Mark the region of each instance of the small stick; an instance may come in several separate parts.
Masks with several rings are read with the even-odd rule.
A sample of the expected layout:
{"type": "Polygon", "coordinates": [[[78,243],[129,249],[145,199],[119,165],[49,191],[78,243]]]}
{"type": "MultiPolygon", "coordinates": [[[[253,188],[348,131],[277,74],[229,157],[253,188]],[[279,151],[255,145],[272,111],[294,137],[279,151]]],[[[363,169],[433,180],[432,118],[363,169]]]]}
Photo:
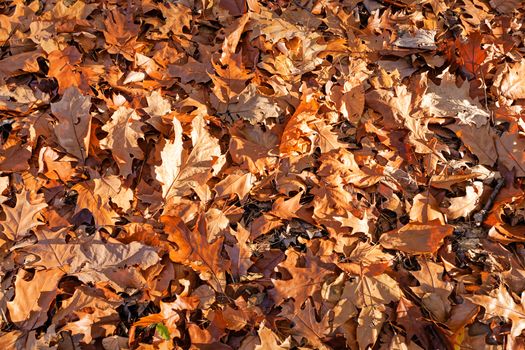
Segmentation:
{"type": "Polygon", "coordinates": [[[487,201],[483,209],[476,213],[473,217],[476,224],[476,226],[481,226],[482,223],[485,217],[490,210],[500,190],[501,190],[505,183],[505,179],[503,177],[499,179],[493,191],[487,201]]]}

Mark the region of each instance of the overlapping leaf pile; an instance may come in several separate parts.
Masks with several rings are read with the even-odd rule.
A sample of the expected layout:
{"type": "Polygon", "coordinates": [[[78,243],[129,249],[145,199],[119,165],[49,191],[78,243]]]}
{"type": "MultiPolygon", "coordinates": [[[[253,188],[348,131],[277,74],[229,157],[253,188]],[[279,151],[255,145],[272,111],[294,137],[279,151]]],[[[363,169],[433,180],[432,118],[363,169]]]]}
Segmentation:
{"type": "Polygon", "coordinates": [[[174,1],[138,0],[5,0],[0,3],[0,170],[1,234],[0,346],[4,349],[370,349],[513,349],[524,348],[525,310],[525,197],[521,180],[525,175],[525,8],[519,0],[279,1],[190,0],[174,1]],[[494,205],[479,227],[474,217],[488,201],[494,205]]]}

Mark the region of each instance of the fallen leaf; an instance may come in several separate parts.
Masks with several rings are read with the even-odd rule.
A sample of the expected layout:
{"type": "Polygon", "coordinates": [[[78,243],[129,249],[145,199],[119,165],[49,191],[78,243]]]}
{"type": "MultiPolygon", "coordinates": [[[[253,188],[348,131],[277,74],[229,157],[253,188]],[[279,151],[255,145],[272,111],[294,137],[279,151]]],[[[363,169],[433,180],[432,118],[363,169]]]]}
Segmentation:
{"type": "Polygon", "coordinates": [[[230,174],[224,179],[215,185],[214,190],[217,194],[218,197],[229,196],[227,195],[236,194],[241,201],[243,201],[251,190],[255,177],[250,173],[237,172],[237,173],[230,174]]]}
{"type": "Polygon", "coordinates": [[[327,316],[323,317],[320,322],[317,319],[316,310],[309,298],[305,303],[305,307],[303,309],[299,309],[294,315],[289,316],[294,323],[293,334],[296,337],[303,337],[317,349],[325,350],[330,349],[323,343],[323,339],[330,333],[328,318],[327,316]]]}
{"type": "Polygon", "coordinates": [[[358,321],[357,334],[357,340],[359,344],[359,349],[366,349],[370,346],[373,346],[376,342],[379,336],[379,334],[384,322],[386,321],[386,316],[385,312],[386,310],[384,305],[378,305],[376,306],[367,306],[362,309],[359,315],[358,321]]]}
{"type": "Polygon", "coordinates": [[[212,243],[208,243],[207,237],[202,220],[195,231],[191,232],[180,219],[173,217],[163,216],[161,220],[165,224],[165,229],[169,235],[168,240],[174,243],[175,247],[170,250],[170,259],[175,262],[186,264],[200,274],[201,279],[208,281],[213,288],[218,291],[222,291],[226,282],[225,270],[229,267],[229,262],[222,259],[220,254],[223,244],[223,238],[218,238],[212,243]]]}
{"type": "Polygon", "coordinates": [[[456,219],[460,217],[469,217],[478,207],[480,203],[480,199],[483,193],[483,183],[479,181],[475,181],[472,186],[467,186],[465,196],[459,197],[455,197],[450,199],[450,206],[446,210],[446,214],[448,218],[452,219],[456,219]]]}
{"type": "Polygon", "coordinates": [[[466,41],[461,41],[458,37],[456,40],[456,44],[457,44],[461,61],[467,71],[474,76],[479,76],[481,66],[484,62],[487,57],[487,52],[482,48],[481,44],[482,40],[482,36],[480,32],[475,32],[470,35],[466,41]]]}
{"type": "Polygon", "coordinates": [[[504,132],[501,137],[496,139],[495,141],[498,157],[498,161],[502,163],[508,169],[516,171],[516,176],[521,177],[525,176],[525,138],[516,133],[504,132]]]}
{"type": "Polygon", "coordinates": [[[47,321],[47,313],[58,292],[57,287],[60,280],[64,274],[61,270],[48,267],[48,269],[35,271],[33,276],[25,270],[20,270],[15,281],[15,298],[7,304],[11,321],[15,323],[19,328],[28,331],[42,326],[47,321]]]}
{"type": "Polygon", "coordinates": [[[491,166],[498,160],[498,153],[496,148],[495,135],[494,130],[487,125],[477,128],[474,126],[469,126],[452,124],[447,126],[450,129],[455,132],[464,144],[478,159],[480,164],[491,166]]]}
{"type": "Polygon", "coordinates": [[[86,209],[90,211],[96,224],[98,227],[107,226],[112,226],[117,219],[118,215],[110,206],[108,202],[104,200],[102,196],[95,192],[95,183],[92,181],[79,183],[72,187],[78,194],[75,210],[75,214],[79,213],[81,210],[86,209]]]}
{"type": "Polygon", "coordinates": [[[500,85],[500,90],[503,95],[508,98],[513,99],[520,99],[525,98],[525,89],[521,83],[524,75],[525,77],[525,65],[523,62],[519,62],[507,67],[502,74],[500,85]]]}
{"type": "Polygon", "coordinates": [[[132,173],[133,159],[143,159],[143,152],[138,144],[138,140],[144,136],[141,128],[143,124],[140,118],[134,110],[125,107],[121,107],[114,112],[110,121],[101,128],[109,134],[100,141],[100,146],[104,149],[110,149],[114,158],[119,166],[121,176],[126,177],[132,173]]]}
{"type": "Polygon", "coordinates": [[[286,269],[293,278],[293,280],[288,280],[272,279],[274,288],[269,291],[270,296],[278,304],[289,298],[294,298],[294,307],[296,311],[301,309],[301,305],[305,302],[305,300],[321,290],[322,284],[327,276],[333,272],[323,266],[317,257],[312,256],[308,258],[304,267],[300,267],[296,266],[299,258],[298,254],[289,249],[287,252],[287,259],[277,266],[286,269]]]}
{"type": "Polygon", "coordinates": [[[26,191],[15,195],[17,199],[15,208],[10,207],[5,204],[1,204],[6,217],[5,221],[0,222],[4,229],[3,233],[10,241],[18,242],[22,239],[30,235],[30,230],[38,226],[43,224],[43,222],[39,221],[39,212],[48,206],[44,201],[43,196],[38,196],[32,197],[30,191],[26,191]]]}
{"type": "Polygon", "coordinates": [[[438,250],[442,243],[444,238],[452,234],[454,229],[451,225],[442,224],[436,219],[425,224],[414,222],[415,223],[410,223],[398,229],[383,233],[379,242],[384,248],[398,250],[412,254],[420,254],[433,253],[438,250]]]}
{"type": "Polygon", "coordinates": [[[503,285],[501,285],[490,294],[492,295],[473,295],[466,298],[472,302],[485,308],[485,312],[486,318],[497,316],[501,317],[506,320],[510,320],[512,322],[512,326],[510,333],[511,338],[515,338],[521,335],[522,330],[525,329],[525,310],[522,303],[517,304],[503,285]]]}
{"type": "Polygon", "coordinates": [[[409,32],[405,32],[394,41],[393,45],[404,48],[408,48],[428,50],[435,50],[437,47],[434,38],[437,31],[431,30],[420,29],[412,33],[409,32]]]}
{"type": "Polygon", "coordinates": [[[458,89],[456,82],[456,77],[446,70],[441,76],[442,80],[439,86],[430,81],[426,92],[422,99],[421,106],[432,116],[443,118],[447,117],[452,118],[457,118],[460,125],[470,125],[479,128],[486,124],[489,119],[489,113],[483,108],[479,102],[470,98],[468,83],[463,82],[458,89]]]}
{"type": "Polygon", "coordinates": [[[57,142],[69,153],[84,162],[88,155],[91,126],[91,117],[90,112],[91,102],[90,97],[84,97],[76,87],[68,87],[65,91],[60,101],[51,104],[51,111],[58,120],[58,124],[54,128],[54,132],[57,138],[57,142]]]}
{"type": "Polygon", "coordinates": [[[163,184],[163,198],[167,201],[174,197],[187,195],[190,189],[194,190],[202,201],[206,201],[211,195],[206,183],[211,174],[211,168],[215,161],[221,154],[219,143],[206,129],[203,117],[196,117],[192,123],[193,130],[191,134],[193,147],[191,151],[187,157],[183,157],[182,128],[179,121],[174,118],[175,136],[175,140],[166,143],[161,153],[162,165],[156,166],[155,171],[157,179],[163,184]]]}

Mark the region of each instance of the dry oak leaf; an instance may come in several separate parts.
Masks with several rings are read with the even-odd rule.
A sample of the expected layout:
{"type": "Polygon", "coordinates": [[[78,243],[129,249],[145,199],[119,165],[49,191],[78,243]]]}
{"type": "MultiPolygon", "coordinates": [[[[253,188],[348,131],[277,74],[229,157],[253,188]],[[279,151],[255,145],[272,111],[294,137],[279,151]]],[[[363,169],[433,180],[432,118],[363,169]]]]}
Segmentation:
{"type": "Polygon", "coordinates": [[[498,158],[495,141],[496,135],[492,127],[488,124],[478,128],[474,126],[452,124],[445,126],[454,132],[463,143],[478,159],[480,164],[489,166],[493,166],[498,158]]]}
{"type": "Polygon", "coordinates": [[[40,230],[35,233],[38,240],[37,244],[24,248],[25,252],[36,256],[40,259],[27,264],[28,266],[52,269],[58,269],[70,275],[78,275],[81,280],[88,282],[107,280],[102,274],[129,266],[138,265],[141,269],[145,269],[157,263],[160,259],[154,248],[137,242],[132,242],[128,244],[124,244],[111,238],[106,241],[102,240],[99,231],[91,236],[65,242],[68,228],[64,228],[55,232],[48,230],[40,230]]]}
{"type": "Polygon", "coordinates": [[[16,204],[14,208],[1,204],[6,217],[5,221],[0,222],[3,227],[3,233],[10,241],[18,242],[29,235],[32,228],[44,224],[38,220],[40,211],[44,208],[48,206],[44,200],[43,195],[39,195],[33,198],[32,197],[30,191],[24,191],[21,193],[16,193],[16,204]]]}
{"type": "Polygon", "coordinates": [[[337,265],[344,271],[354,275],[365,275],[369,276],[376,275],[376,271],[384,266],[388,266],[394,258],[393,256],[383,251],[380,245],[370,243],[357,240],[357,244],[354,246],[353,242],[350,246],[341,241],[341,247],[336,244],[336,251],[344,254],[346,258],[343,262],[338,262],[337,265]]]}
{"type": "MultiPolygon", "coordinates": [[[[354,82],[346,81],[343,86],[339,85],[333,85],[329,81],[326,86],[332,86],[327,96],[334,104],[338,111],[342,114],[344,118],[354,123],[357,123],[363,113],[365,105],[365,96],[364,85],[359,81],[352,84],[354,82]]],[[[366,65],[361,69],[366,70],[366,65]]]]}
{"type": "Polygon", "coordinates": [[[231,99],[239,95],[245,90],[250,88],[246,83],[253,78],[254,74],[247,70],[242,63],[240,55],[232,56],[231,57],[224,68],[220,64],[212,62],[213,67],[215,71],[215,74],[208,73],[213,83],[212,91],[213,91],[215,97],[221,102],[228,104],[230,103],[231,99]]]}
{"type": "Polygon", "coordinates": [[[89,112],[91,105],[90,96],[83,96],[78,88],[74,87],[68,87],[65,91],[60,101],[56,103],[51,103],[51,110],[54,116],[58,119],[58,123],[53,128],[58,142],[67,152],[84,162],[88,155],[89,143],[91,127],[91,116],[89,112]]]}
{"type": "Polygon", "coordinates": [[[105,328],[109,330],[116,327],[115,324],[119,322],[119,316],[117,311],[117,307],[122,304],[122,301],[109,298],[98,290],[90,287],[81,286],[76,288],[72,297],[63,301],[60,308],[52,318],[53,323],[64,330],[71,330],[73,334],[81,334],[84,342],[88,344],[91,342],[93,333],[98,332],[97,328],[105,328]]]}
{"type": "Polygon", "coordinates": [[[3,81],[12,76],[16,75],[20,72],[37,72],[40,70],[37,59],[43,55],[42,50],[38,49],[32,51],[15,54],[11,56],[6,57],[0,60],[0,81],[3,81]]]}
{"type": "Polygon", "coordinates": [[[418,254],[435,253],[441,245],[444,238],[452,234],[454,230],[454,227],[448,224],[444,225],[439,222],[439,220],[433,220],[425,224],[414,222],[397,229],[383,233],[379,242],[383,248],[397,250],[412,254],[418,254]]]}
{"type": "Polygon", "coordinates": [[[250,40],[254,39],[261,35],[265,36],[266,40],[273,44],[277,43],[283,39],[289,40],[295,37],[303,37],[307,34],[303,28],[295,25],[282,18],[272,11],[261,8],[261,13],[251,13],[251,20],[248,24],[247,31],[251,31],[250,36],[250,40]]]}
{"type": "Polygon", "coordinates": [[[148,107],[144,107],[144,111],[153,117],[161,117],[171,112],[171,106],[170,102],[166,99],[164,99],[159,91],[153,91],[150,95],[146,97],[148,107]]]}
{"type": "Polygon", "coordinates": [[[260,340],[259,344],[255,346],[254,350],[282,350],[289,349],[289,347],[280,345],[281,341],[277,336],[271,329],[266,327],[266,321],[262,321],[260,325],[258,331],[259,340],[260,340]]]}
{"type": "Polygon", "coordinates": [[[324,121],[321,121],[313,123],[313,130],[317,132],[316,145],[321,149],[321,153],[326,153],[331,151],[335,149],[344,148],[346,145],[338,140],[338,135],[332,131],[332,126],[328,125],[324,121]]]}
{"type": "Polygon", "coordinates": [[[502,72],[494,78],[494,82],[496,85],[499,81],[499,89],[498,93],[502,94],[506,97],[513,100],[525,98],[525,87],[523,81],[525,77],[525,62],[520,61],[510,66],[506,65],[502,72]]]}
{"type": "Polygon", "coordinates": [[[85,183],[89,184],[94,183],[94,193],[98,194],[101,198],[103,203],[107,203],[110,201],[125,211],[129,210],[131,207],[131,203],[133,200],[133,192],[130,188],[125,185],[119,176],[115,175],[108,175],[104,177],[97,178],[85,183]]]}
{"type": "Polygon", "coordinates": [[[226,33],[224,40],[221,47],[222,51],[220,59],[221,64],[225,65],[229,63],[232,55],[234,55],[237,49],[237,46],[244,31],[245,27],[248,22],[250,18],[250,13],[245,13],[242,17],[235,21],[230,27],[225,29],[226,33]]]}
{"type": "Polygon", "coordinates": [[[241,202],[245,199],[248,194],[249,194],[253,184],[256,180],[255,176],[249,172],[238,171],[228,175],[221,181],[215,185],[214,190],[217,194],[217,198],[228,196],[232,194],[236,194],[241,202]]]}
{"type": "Polygon", "coordinates": [[[126,15],[120,12],[118,7],[108,13],[104,21],[105,29],[103,32],[105,39],[105,45],[109,54],[121,54],[129,61],[133,62],[134,60],[135,45],[136,47],[139,28],[132,19],[132,14],[128,13],[126,15]]]}
{"type": "Polygon", "coordinates": [[[415,151],[418,153],[429,153],[433,152],[429,147],[428,143],[430,132],[427,125],[429,120],[419,113],[414,110],[415,107],[413,101],[418,98],[415,94],[408,90],[405,85],[400,85],[395,87],[393,91],[391,90],[380,89],[372,90],[366,93],[366,103],[375,110],[379,112],[385,119],[385,123],[386,129],[403,127],[410,130],[409,141],[416,147],[415,151]]]}
{"type": "Polygon", "coordinates": [[[280,155],[292,155],[292,153],[296,153],[303,154],[313,150],[313,144],[314,132],[308,124],[317,120],[317,112],[319,109],[319,105],[314,96],[305,96],[298,107],[296,109],[294,114],[287,121],[281,137],[281,142],[279,148],[280,155]]]}
{"type": "Polygon", "coordinates": [[[251,260],[252,250],[248,242],[251,233],[240,224],[238,224],[237,231],[231,233],[237,238],[237,244],[230,246],[226,245],[225,248],[231,260],[231,269],[234,276],[239,279],[243,276],[247,276],[248,269],[254,264],[251,260]]]}
{"type": "Polygon", "coordinates": [[[78,194],[75,210],[75,214],[84,209],[88,209],[91,213],[97,227],[108,226],[113,226],[119,215],[111,208],[107,200],[103,200],[105,199],[95,191],[95,181],[87,181],[85,182],[79,183],[72,187],[78,194]]]}
{"type": "Polygon", "coordinates": [[[331,349],[323,343],[323,339],[331,333],[328,315],[325,315],[319,322],[317,319],[317,313],[312,301],[308,298],[303,309],[296,310],[294,314],[280,313],[284,316],[290,319],[294,324],[292,331],[292,335],[297,339],[305,338],[309,343],[313,345],[315,349],[324,350],[331,349]]]}
{"type": "Polygon", "coordinates": [[[522,294],[521,303],[517,304],[511,295],[504,286],[502,283],[497,290],[496,288],[491,294],[491,296],[483,295],[474,295],[466,298],[472,302],[484,308],[485,308],[485,318],[488,319],[495,316],[498,316],[508,320],[512,321],[512,325],[510,333],[511,339],[520,336],[525,327],[525,304],[523,303],[525,294],[522,294]]]}
{"type": "Polygon", "coordinates": [[[451,304],[448,298],[453,290],[453,285],[443,280],[444,267],[440,265],[427,260],[419,261],[422,270],[412,272],[412,274],[418,281],[420,286],[411,288],[416,295],[421,298],[421,304],[424,306],[425,310],[428,310],[433,319],[439,322],[445,322],[449,319],[451,308],[451,304]]]}
{"type": "Polygon", "coordinates": [[[334,216],[333,219],[341,224],[342,227],[347,227],[351,229],[350,233],[363,233],[369,236],[370,232],[369,218],[367,211],[364,211],[362,218],[357,217],[350,211],[346,210],[346,214],[343,216],[334,216]]]}
{"type": "Polygon", "coordinates": [[[363,308],[380,304],[388,304],[391,302],[397,302],[403,295],[398,282],[386,274],[383,274],[367,276],[368,275],[363,275],[350,282],[346,282],[342,295],[342,299],[345,298],[355,306],[359,308],[363,308]]]}
{"type": "Polygon", "coordinates": [[[32,150],[30,144],[23,144],[15,138],[9,137],[7,141],[0,146],[0,171],[4,173],[18,172],[30,169],[28,163],[32,155],[32,150]]]}
{"type": "Polygon", "coordinates": [[[138,140],[144,136],[141,128],[143,124],[141,119],[133,109],[121,107],[111,115],[110,121],[101,128],[109,134],[100,141],[101,148],[110,150],[120,170],[120,175],[125,178],[132,173],[133,159],[143,159],[143,152],[138,144],[138,140]]]}
{"type": "Polygon", "coordinates": [[[480,181],[475,181],[473,184],[466,187],[466,192],[465,196],[452,198],[449,199],[450,205],[445,211],[448,218],[452,219],[456,219],[462,217],[468,217],[472,212],[478,208],[480,202],[480,198],[483,193],[483,183],[480,181]]]}
{"type": "Polygon", "coordinates": [[[185,28],[189,30],[191,29],[192,11],[188,6],[181,3],[174,3],[170,2],[165,4],[163,3],[158,4],[158,8],[162,13],[162,14],[165,19],[165,23],[159,28],[160,32],[166,35],[171,31],[174,35],[175,38],[182,36],[183,37],[185,36],[184,31],[185,28]]]}
{"type": "Polygon", "coordinates": [[[229,152],[234,163],[240,164],[241,168],[247,170],[255,175],[259,175],[267,173],[276,166],[278,158],[278,152],[279,138],[273,131],[263,131],[259,125],[249,125],[240,121],[233,125],[229,130],[231,136],[229,148],[229,152]]]}
{"type": "Polygon", "coordinates": [[[233,120],[242,119],[248,121],[252,124],[263,122],[267,119],[273,118],[276,119],[280,116],[283,110],[278,104],[269,97],[262,95],[258,90],[255,84],[250,84],[233,100],[228,102],[226,110],[233,119],[233,120]]]}
{"type": "Polygon", "coordinates": [[[169,216],[162,216],[161,221],[165,226],[169,241],[177,245],[169,251],[169,256],[172,261],[177,263],[181,263],[190,267],[195,271],[199,273],[202,280],[206,281],[217,291],[223,291],[226,284],[226,277],[225,272],[229,267],[229,262],[222,258],[221,254],[224,238],[220,237],[211,243],[208,243],[204,217],[200,218],[193,232],[188,229],[185,224],[180,218],[169,216]]]}
{"type": "Polygon", "coordinates": [[[52,148],[47,146],[45,146],[40,149],[39,158],[39,172],[44,174],[48,179],[65,181],[63,182],[71,181],[72,177],[76,175],[78,171],[77,168],[72,166],[72,161],[74,161],[74,158],[68,157],[63,157],[62,158],[63,154],[56,151],[52,148]]]}
{"type": "Polygon", "coordinates": [[[303,193],[302,191],[297,193],[294,197],[287,199],[281,197],[276,199],[272,206],[272,210],[269,213],[281,219],[286,220],[290,220],[294,218],[298,218],[297,213],[298,209],[299,211],[303,205],[300,202],[303,193]]]}
{"type": "Polygon", "coordinates": [[[182,84],[186,84],[192,81],[199,83],[205,83],[210,80],[210,76],[208,72],[212,72],[213,68],[210,62],[201,63],[190,56],[188,58],[188,62],[182,65],[168,65],[168,73],[170,77],[180,78],[182,84]]]}
{"type": "Polygon", "coordinates": [[[15,285],[15,298],[7,304],[11,321],[20,329],[28,331],[42,326],[47,320],[47,313],[50,306],[57,294],[57,289],[58,283],[65,272],[58,269],[50,268],[46,270],[37,270],[29,281],[25,279],[29,279],[31,274],[24,270],[20,270],[16,278],[15,285]]]}
{"type": "Polygon", "coordinates": [[[289,298],[294,298],[294,308],[297,313],[306,299],[320,292],[326,277],[334,272],[325,266],[318,257],[312,256],[310,252],[305,258],[305,267],[298,267],[300,255],[291,248],[286,253],[287,259],[278,265],[278,268],[285,268],[293,278],[290,280],[282,280],[272,279],[274,288],[269,290],[269,294],[277,305],[289,298]]]}
{"type": "Polygon", "coordinates": [[[80,69],[75,68],[81,62],[82,54],[73,46],[69,46],[62,50],[55,50],[48,55],[49,67],[48,76],[56,78],[59,86],[59,93],[63,93],[68,87],[76,87],[85,92],[89,90],[87,78],[80,69]]]}
{"type": "Polygon", "coordinates": [[[444,225],[445,221],[445,218],[439,207],[437,202],[435,198],[429,193],[421,193],[416,195],[413,199],[413,203],[409,215],[411,221],[416,222],[426,223],[430,221],[437,220],[444,225]]]}
{"type": "Polygon", "coordinates": [[[517,177],[525,177],[525,137],[521,136],[518,132],[512,132],[506,131],[500,136],[502,137],[495,138],[496,147],[498,155],[498,161],[502,163],[509,170],[515,169],[517,177]]]}
{"type": "Polygon", "coordinates": [[[179,121],[175,117],[173,121],[175,132],[174,141],[167,141],[161,152],[162,164],[155,167],[155,173],[156,177],[162,184],[163,197],[167,202],[173,197],[183,196],[189,194],[192,189],[204,203],[211,197],[210,190],[206,183],[211,175],[212,167],[216,161],[221,156],[221,152],[218,140],[214,137],[206,130],[205,121],[202,116],[198,116],[193,119],[192,124],[193,129],[191,133],[193,148],[188,156],[184,157],[183,143],[182,138],[182,127],[179,121]]]}
{"type": "Polygon", "coordinates": [[[416,306],[413,302],[403,296],[399,301],[396,311],[396,322],[406,330],[406,339],[412,344],[411,340],[416,335],[420,341],[427,349],[432,347],[430,338],[428,334],[427,328],[430,322],[426,320],[421,311],[420,307],[416,306]]]}
{"type": "Polygon", "coordinates": [[[440,118],[456,118],[460,125],[471,125],[479,128],[487,123],[490,115],[481,105],[478,101],[472,100],[469,93],[469,84],[464,81],[458,89],[456,83],[456,77],[447,71],[440,76],[442,79],[440,85],[436,85],[430,81],[426,92],[421,101],[421,107],[426,110],[432,116],[440,118]]]}
{"type": "Polygon", "coordinates": [[[487,57],[487,52],[483,49],[481,45],[482,39],[482,34],[479,32],[475,32],[470,34],[468,38],[465,42],[461,41],[459,37],[456,40],[456,45],[457,45],[461,62],[467,71],[474,76],[477,76],[479,72],[481,66],[484,62],[487,57]]]}
{"type": "Polygon", "coordinates": [[[363,350],[368,349],[368,345],[372,346],[376,343],[382,327],[387,318],[386,307],[382,304],[374,305],[363,307],[358,317],[357,336],[357,340],[359,345],[359,349],[363,350]]]}

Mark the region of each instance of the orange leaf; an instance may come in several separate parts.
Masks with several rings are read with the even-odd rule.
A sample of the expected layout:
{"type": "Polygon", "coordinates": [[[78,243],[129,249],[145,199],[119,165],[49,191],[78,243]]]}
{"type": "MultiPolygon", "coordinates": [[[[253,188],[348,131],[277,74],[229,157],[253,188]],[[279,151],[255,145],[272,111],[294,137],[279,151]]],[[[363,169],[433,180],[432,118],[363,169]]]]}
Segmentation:
{"type": "Polygon", "coordinates": [[[477,77],[481,66],[487,57],[487,53],[482,49],[481,45],[482,37],[480,32],[475,32],[471,34],[466,42],[461,42],[458,37],[456,41],[459,52],[460,60],[461,63],[468,72],[477,77]]]}
{"type": "Polygon", "coordinates": [[[452,225],[444,225],[440,224],[439,220],[434,220],[425,224],[417,223],[410,223],[398,229],[383,233],[379,242],[385,249],[394,249],[413,254],[423,254],[436,252],[441,245],[443,239],[447,236],[451,235],[454,229],[452,225]]]}

